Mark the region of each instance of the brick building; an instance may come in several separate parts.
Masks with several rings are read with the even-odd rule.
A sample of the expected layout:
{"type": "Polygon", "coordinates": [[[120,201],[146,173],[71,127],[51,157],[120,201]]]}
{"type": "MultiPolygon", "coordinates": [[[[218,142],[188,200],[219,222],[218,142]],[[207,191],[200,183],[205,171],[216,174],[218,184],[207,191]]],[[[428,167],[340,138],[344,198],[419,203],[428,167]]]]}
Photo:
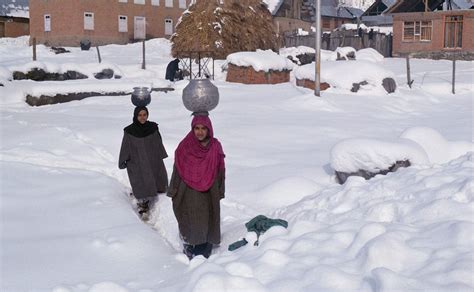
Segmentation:
{"type": "Polygon", "coordinates": [[[422,0],[400,0],[387,11],[393,15],[393,56],[404,56],[409,54],[416,57],[441,58],[451,58],[454,53],[459,59],[474,60],[474,3],[470,0],[430,0],[426,1],[422,0]]]}
{"type": "Polygon", "coordinates": [[[117,44],[124,44],[132,41],[160,37],[167,37],[173,34],[175,26],[179,18],[190,3],[191,0],[69,0],[30,0],[30,33],[31,39],[36,38],[37,42],[53,46],[79,46],[81,40],[90,40],[92,45],[117,44]]]}
{"type": "Polygon", "coordinates": [[[29,33],[29,21],[28,0],[16,0],[14,1],[9,0],[5,1],[0,1],[0,37],[16,37],[30,34],[29,33]]]}

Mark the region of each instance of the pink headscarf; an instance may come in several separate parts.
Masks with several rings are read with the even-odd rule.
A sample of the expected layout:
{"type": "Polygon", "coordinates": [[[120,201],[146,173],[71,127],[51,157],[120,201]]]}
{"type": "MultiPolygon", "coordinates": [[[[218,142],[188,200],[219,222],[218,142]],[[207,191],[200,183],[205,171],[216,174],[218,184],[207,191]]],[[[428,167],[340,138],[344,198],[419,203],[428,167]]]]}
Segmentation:
{"type": "Polygon", "coordinates": [[[225,155],[220,142],[213,136],[213,131],[212,124],[208,116],[194,116],[191,130],[178,146],[175,152],[175,165],[180,176],[185,183],[190,187],[200,192],[204,192],[209,190],[214,182],[219,170],[225,169],[224,159],[225,155]],[[203,146],[194,134],[193,129],[198,124],[206,126],[208,130],[209,143],[207,146],[203,146]]]}

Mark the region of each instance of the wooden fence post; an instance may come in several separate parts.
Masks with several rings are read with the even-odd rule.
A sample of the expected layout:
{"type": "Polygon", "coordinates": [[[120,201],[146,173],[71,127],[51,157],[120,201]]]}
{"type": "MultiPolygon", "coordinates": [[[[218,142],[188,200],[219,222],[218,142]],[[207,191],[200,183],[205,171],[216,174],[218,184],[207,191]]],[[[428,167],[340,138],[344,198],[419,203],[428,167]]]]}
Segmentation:
{"type": "Polygon", "coordinates": [[[412,82],[413,84],[414,80],[411,80],[410,63],[410,57],[408,54],[406,57],[407,76],[407,83],[410,88],[412,87],[412,82]]]}
{"type": "Polygon", "coordinates": [[[99,46],[96,46],[97,53],[98,55],[98,60],[100,64],[101,62],[101,57],[100,53],[99,46]]]}
{"type": "Polygon", "coordinates": [[[33,49],[32,47],[33,51],[33,61],[36,61],[37,60],[36,47],[36,38],[33,38],[33,49]]]}
{"type": "Polygon", "coordinates": [[[456,57],[454,53],[453,56],[453,60],[452,77],[452,93],[455,94],[455,79],[456,63],[456,57]]]}
{"type": "Polygon", "coordinates": [[[142,69],[146,69],[145,58],[145,40],[143,40],[142,45],[142,52],[143,56],[142,59],[143,57],[142,64],[142,69]]]}

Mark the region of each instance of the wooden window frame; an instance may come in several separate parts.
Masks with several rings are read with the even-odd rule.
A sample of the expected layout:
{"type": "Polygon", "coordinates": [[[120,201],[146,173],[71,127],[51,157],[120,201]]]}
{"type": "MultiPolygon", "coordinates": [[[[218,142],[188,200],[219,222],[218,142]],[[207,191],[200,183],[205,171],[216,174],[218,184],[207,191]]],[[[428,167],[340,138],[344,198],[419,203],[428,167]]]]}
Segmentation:
{"type": "Polygon", "coordinates": [[[460,14],[462,15],[445,15],[444,19],[443,42],[443,48],[449,50],[457,50],[462,49],[463,44],[462,35],[464,27],[464,15],[460,14]],[[447,24],[449,23],[453,23],[454,25],[454,42],[455,46],[453,47],[448,47],[446,43],[446,34],[447,24]],[[458,40],[459,26],[461,30],[460,43],[461,41],[461,46],[457,46],[459,39],[458,40]],[[452,20],[452,18],[460,18],[460,20],[452,20]],[[450,18],[450,20],[447,19],[450,18]]]}
{"type": "Polygon", "coordinates": [[[419,21],[403,21],[403,27],[402,42],[431,42],[433,33],[433,20],[421,20],[419,21]],[[407,33],[410,29],[412,33],[407,33]]]}

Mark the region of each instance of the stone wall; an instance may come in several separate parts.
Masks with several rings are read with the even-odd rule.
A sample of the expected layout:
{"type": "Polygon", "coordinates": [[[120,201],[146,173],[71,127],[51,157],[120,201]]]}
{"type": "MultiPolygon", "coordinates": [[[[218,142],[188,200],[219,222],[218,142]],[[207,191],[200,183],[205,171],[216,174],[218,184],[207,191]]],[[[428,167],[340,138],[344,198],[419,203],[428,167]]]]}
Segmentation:
{"type": "Polygon", "coordinates": [[[279,71],[271,70],[269,72],[261,71],[256,71],[251,67],[243,67],[237,66],[233,64],[229,64],[227,74],[226,81],[230,82],[234,82],[248,84],[275,84],[289,82],[290,80],[290,70],[279,71]]]}
{"type": "MultiPolygon", "coordinates": [[[[296,79],[296,82],[297,86],[308,88],[314,90],[315,90],[315,81],[314,81],[307,79],[296,79]]],[[[321,82],[320,85],[320,90],[323,91],[329,88],[330,88],[330,86],[329,84],[325,82],[321,82]]]]}

